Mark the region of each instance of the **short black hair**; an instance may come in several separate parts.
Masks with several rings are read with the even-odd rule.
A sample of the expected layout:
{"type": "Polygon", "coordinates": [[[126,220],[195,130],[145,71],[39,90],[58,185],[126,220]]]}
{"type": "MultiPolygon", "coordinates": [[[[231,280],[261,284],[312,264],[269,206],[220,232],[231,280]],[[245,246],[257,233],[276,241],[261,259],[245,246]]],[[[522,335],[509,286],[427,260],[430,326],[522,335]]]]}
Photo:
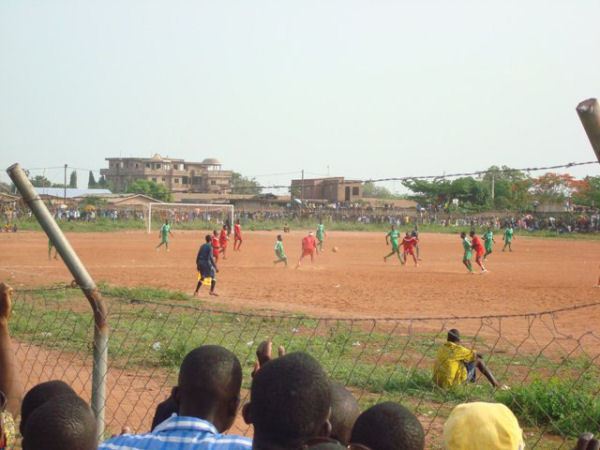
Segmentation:
{"type": "Polygon", "coordinates": [[[21,404],[21,419],[19,427],[22,436],[24,433],[24,429],[30,415],[32,414],[34,410],[51,400],[54,401],[56,397],[73,396],[77,396],[76,392],[66,383],[60,380],[52,380],[50,381],[40,383],[29,390],[24,397],[21,404]]]}
{"type": "Polygon", "coordinates": [[[474,236],[476,234],[474,230],[471,230],[469,233],[470,236],[474,236]]]}
{"type": "Polygon", "coordinates": [[[22,444],[23,450],[95,450],[97,446],[97,431],[95,418],[90,408],[84,400],[74,395],[67,395],[58,397],[41,405],[32,412],[24,428],[22,444]]]}
{"type": "Polygon", "coordinates": [[[239,360],[232,352],[218,345],[204,345],[189,352],[185,357],[180,368],[178,384],[178,389],[182,397],[188,396],[198,402],[203,402],[207,407],[216,401],[226,398],[239,397],[242,380],[242,368],[239,360]]]}
{"type": "Polygon", "coordinates": [[[447,336],[447,340],[450,342],[454,342],[455,343],[460,342],[460,333],[458,329],[450,329],[448,332],[447,336]]]}
{"type": "Polygon", "coordinates": [[[460,237],[463,238],[467,237],[466,236],[466,234],[464,231],[460,233],[460,237]]]}
{"type": "Polygon", "coordinates": [[[250,404],[250,417],[255,429],[255,439],[285,448],[303,443],[308,439],[316,436],[327,422],[331,403],[329,381],[324,371],[315,358],[303,352],[294,352],[270,361],[258,371],[252,382],[250,404]]]}
{"type": "Polygon", "coordinates": [[[363,412],[358,418],[352,432],[351,443],[364,445],[374,450],[423,450],[425,445],[425,437],[423,427],[417,418],[406,408],[399,404],[392,402],[385,402],[376,405],[363,412]]]}
{"type": "Polygon", "coordinates": [[[331,437],[339,441],[343,444],[348,444],[354,424],[361,411],[358,403],[354,396],[345,386],[338,382],[330,381],[331,399],[331,415],[330,419],[331,425],[331,437]]]}
{"type": "Polygon", "coordinates": [[[210,234],[205,236],[205,241],[208,243],[210,243],[212,239],[212,237],[210,234]]]}

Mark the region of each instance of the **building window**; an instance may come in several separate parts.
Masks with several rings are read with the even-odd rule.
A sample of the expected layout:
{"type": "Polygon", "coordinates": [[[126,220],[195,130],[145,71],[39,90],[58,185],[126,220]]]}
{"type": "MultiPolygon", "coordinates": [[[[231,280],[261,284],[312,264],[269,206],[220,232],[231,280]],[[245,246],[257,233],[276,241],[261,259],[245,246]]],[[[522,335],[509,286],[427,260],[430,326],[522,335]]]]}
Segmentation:
{"type": "Polygon", "coordinates": [[[150,163],[146,163],[145,166],[147,168],[151,168],[151,164],[150,163]]]}
{"type": "Polygon", "coordinates": [[[139,168],[139,164],[137,163],[135,163],[135,167],[136,169],[139,168]]]}
{"type": "Polygon", "coordinates": [[[174,178],[174,182],[175,184],[179,184],[179,180],[180,182],[179,178],[174,178]]]}
{"type": "Polygon", "coordinates": [[[352,190],[352,195],[357,196],[359,195],[359,187],[353,187],[352,190]]]}
{"type": "Polygon", "coordinates": [[[164,182],[165,182],[165,177],[162,177],[161,181],[164,182]]]}
{"type": "Polygon", "coordinates": [[[158,170],[161,168],[161,164],[157,163],[156,165],[155,163],[155,169],[158,170]]]}
{"type": "Polygon", "coordinates": [[[182,179],[182,184],[187,184],[185,185],[189,184],[189,178],[185,176],[182,179]]]}
{"type": "Polygon", "coordinates": [[[152,180],[152,182],[156,183],[157,182],[157,178],[155,177],[153,177],[152,180]]]}
{"type": "Polygon", "coordinates": [[[217,181],[215,180],[211,180],[211,185],[216,185],[217,183],[217,181]]]}

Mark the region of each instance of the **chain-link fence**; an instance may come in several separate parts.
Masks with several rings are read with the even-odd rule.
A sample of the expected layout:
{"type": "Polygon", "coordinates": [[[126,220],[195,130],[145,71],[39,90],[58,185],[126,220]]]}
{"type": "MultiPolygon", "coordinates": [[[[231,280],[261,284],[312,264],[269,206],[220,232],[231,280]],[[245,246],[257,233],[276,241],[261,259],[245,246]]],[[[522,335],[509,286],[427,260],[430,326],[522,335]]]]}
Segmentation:
{"type": "MultiPolygon", "coordinates": [[[[203,306],[200,301],[181,300],[147,301],[130,298],[108,297],[110,335],[106,414],[106,435],[116,432],[126,425],[138,432],[148,431],[157,404],[168,396],[176,381],[177,369],[185,354],[194,347],[207,343],[223,345],[238,356],[244,368],[243,399],[247,396],[257,345],[267,338],[291,351],[307,351],[318,359],[332,378],[341,382],[352,390],[363,407],[385,400],[401,401],[416,413],[427,432],[428,448],[439,448],[443,422],[457,403],[477,400],[504,402],[515,412],[525,430],[528,448],[569,448],[573,437],[583,431],[600,429],[600,388],[599,377],[600,335],[590,332],[573,335],[562,333],[565,324],[585,323],[586,317],[600,309],[600,302],[536,314],[503,316],[399,319],[353,319],[244,312],[220,311],[203,306]],[[437,350],[446,341],[446,332],[453,327],[461,330],[464,345],[477,350],[502,384],[510,386],[508,391],[496,390],[482,377],[474,383],[449,390],[439,389],[432,381],[432,368],[437,350]]],[[[89,400],[91,389],[93,321],[87,304],[78,290],[66,288],[16,291],[13,316],[10,324],[27,387],[48,379],[63,379],[89,400]]],[[[238,418],[231,432],[250,435],[252,430],[238,418]]]]}

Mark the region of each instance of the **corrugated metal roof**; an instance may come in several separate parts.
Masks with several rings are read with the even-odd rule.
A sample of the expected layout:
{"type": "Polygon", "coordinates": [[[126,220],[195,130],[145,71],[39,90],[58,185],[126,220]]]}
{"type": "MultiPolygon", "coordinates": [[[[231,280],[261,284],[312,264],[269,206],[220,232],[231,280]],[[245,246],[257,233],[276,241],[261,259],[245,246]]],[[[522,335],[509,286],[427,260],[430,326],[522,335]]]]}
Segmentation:
{"type": "MultiPolygon", "coordinates": [[[[94,195],[111,194],[111,191],[107,189],[88,189],[66,188],[66,198],[71,198],[89,195],[94,195]]],[[[43,195],[50,196],[58,198],[63,198],[65,193],[64,188],[52,187],[36,187],[34,188],[38,195],[43,195]]]]}

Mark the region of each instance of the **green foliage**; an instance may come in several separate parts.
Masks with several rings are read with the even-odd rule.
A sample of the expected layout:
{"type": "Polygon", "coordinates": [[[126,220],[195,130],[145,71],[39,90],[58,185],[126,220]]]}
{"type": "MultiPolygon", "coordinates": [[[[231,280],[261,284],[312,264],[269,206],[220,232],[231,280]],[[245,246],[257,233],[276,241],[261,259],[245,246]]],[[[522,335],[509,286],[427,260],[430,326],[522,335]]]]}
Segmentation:
{"type": "Polygon", "coordinates": [[[165,186],[152,181],[146,180],[137,180],[129,185],[127,191],[129,193],[137,193],[146,195],[161,201],[168,202],[172,200],[172,196],[169,190],[165,186]]]}
{"type": "Polygon", "coordinates": [[[68,187],[71,188],[77,188],[77,173],[74,169],[70,174],[70,178],[68,187]]]}
{"type": "Polygon", "coordinates": [[[98,184],[95,179],[93,172],[90,169],[88,179],[88,189],[90,189],[97,188],[98,184]]]}
{"type": "Polygon", "coordinates": [[[576,436],[587,430],[597,430],[600,425],[600,399],[594,395],[597,390],[597,380],[594,375],[593,379],[587,379],[579,380],[579,386],[574,386],[572,380],[555,379],[534,381],[528,385],[524,385],[505,392],[501,391],[496,394],[497,400],[506,405],[517,415],[522,423],[529,426],[546,427],[554,433],[564,436],[576,436]]]}
{"type": "Polygon", "coordinates": [[[370,198],[389,199],[393,199],[400,197],[394,194],[390,190],[385,187],[376,185],[372,182],[365,182],[363,185],[363,197],[370,198]]]}
{"type": "Polygon", "coordinates": [[[250,178],[243,176],[239,173],[233,171],[231,180],[232,190],[232,194],[241,194],[256,195],[261,193],[262,189],[258,181],[254,178],[250,178]]]}
{"type": "Polygon", "coordinates": [[[581,180],[577,180],[572,183],[574,189],[573,198],[573,203],[578,205],[597,208],[600,207],[600,176],[589,176],[581,180]]]}
{"type": "Polygon", "coordinates": [[[30,179],[31,182],[34,187],[51,187],[52,183],[44,176],[40,175],[36,175],[36,176],[30,179]]]}

